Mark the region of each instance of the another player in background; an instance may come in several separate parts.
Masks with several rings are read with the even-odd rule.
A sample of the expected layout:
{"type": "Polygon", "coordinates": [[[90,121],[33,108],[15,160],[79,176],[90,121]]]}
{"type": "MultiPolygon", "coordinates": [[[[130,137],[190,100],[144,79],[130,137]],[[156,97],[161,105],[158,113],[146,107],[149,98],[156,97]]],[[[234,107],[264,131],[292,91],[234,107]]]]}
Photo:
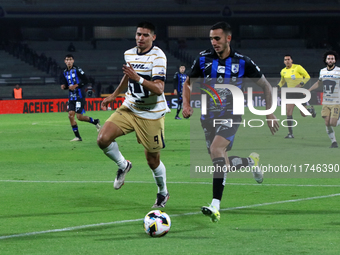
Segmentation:
{"type": "Polygon", "coordinates": [[[178,102],[177,108],[177,112],[175,118],[180,120],[179,114],[182,108],[182,103],[183,101],[182,96],[182,92],[183,84],[185,81],[187,77],[187,75],[185,72],[186,69],[184,65],[181,65],[179,68],[179,72],[176,72],[174,76],[174,94],[177,95],[178,99],[177,104],[178,102]]]}
{"type": "Polygon", "coordinates": [[[125,101],[108,119],[105,123],[98,136],[97,142],[99,146],[107,156],[117,164],[118,168],[117,175],[114,182],[114,188],[119,190],[124,183],[125,177],[132,167],[131,162],[125,159],[121,153],[115,140],[119,137],[135,131],[137,137],[137,141],[143,145],[147,162],[152,171],[158,190],[156,201],[152,208],[157,208],[164,207],[169,197],[166,182],[166,169],[160,158],[160,150],[165,147],[164,138],[164,117],[167,112],[170,112],[164,94],[164,87],[166,75],[166,68],[167,62],[166,57],[161,49],[153,45],[153,42],[156,38],[154,25],[148,22],[142,22],[138,24],[135,37],[137,46],[131,49],[127,50],[124,54],[126,64],[123,65],[124,76],[116,90],[109,96],[102,101],[102,109],[106,110],[108,103],[112,102],[116,97],[126,89],[128,89],[125,95],[125,101]]]}
{"type": "Polygon", "coordinates": [[[82,69],[74,65],[74,58],[72,54],[67,54],[64,60],[66,67],[60,75],[60,79],[61,89],[65,90],[69,89],[68,115],[75,137],[75,138],[70,141],[82,141],[75,118],[75,113],[78,120],[87,122],[91,123],[96,126],[98,133],[101,127],[99,119],[94,119],[90,117],[82,115],[85,113],[84,106],[85,108],[86,100],[85,86],[88,82],[88,79],[82,69]]]}
{"type": "Polygon", "coordinates": [[[334,51],[327,51],[324,55],[324,60],[326,67],[320,70],[319,80],[310,87],[309,90],[310,91],[317,89],[321,85],[323,85],[323,98],[322,105],[323,105],[321,114],[325,121],[326,131],[332,143],[330,148],[338,148],[338,146],[333,128],[340,124],[339,116],[340,106],[340,67],[334,65],[338,58],[338,54],[334,51]]]}
{"type": "MultiPolygon", "coordinates": [[[[207,104],[207,114],[201,116],[201,124],[205,134],[207,148],[213,163],[215,171],[213,175],[213,198],[210,206],[202,206],[202,213],[210,217],[213,222],[219,221],[220,217],[219,210],[227,175],[226,170],[230,167],[238,169],[242,167],[251,167],[253,171],[253,176],[258,183],[263,182],[263,173],[259,166],[259,155],[256,153],[251,153],[249,157],[243,158],[237,156],[229,157],[227,151],[231,150],[238,127],[242,120],[242,115],[233,115],[233,97],[228,89],[214,88],[216,84],[231,84],[240,87],[244,86],[245,81],[245,77],[252,78],[264,91],[267,110],[272,106],[272,87],[268,82],[256,64],[248,57],[240,54],[230,47],[232,33],[231,28],[227,22],[219,22],[211,27],[210,34],[210,39],[213,49],[202,51],[193,63],[191,72],[183,86],[183,117],[187,118],[192,115],[192,109],[190,105],[191,84],[194,82],[193,78],[204,77],[204,84],[201,83],[202,88],[213,95],[217,92],[219,96],[215,95],[207,104]],[[223,119],[230,121],[226,124],[214,125],[214,119],[223,119]],[[221,105],[217,104],[212,101],[218,100],[221,99],[221,105]],[[218,169],[224,169],[220,172],[218,169]]],[[[271,120],[267,123],[273,135],[278,129],[279,125],[274,114],[266,115],[266,119],[271,120]]]]}
{"type": "MultiPolygon", "coordinates": [[[[287,87],[291,88],[294,87],[299,88],[304,86],[309,80],[310,76],[306,70],[302,66],[297,64],[293,64],[292,56],[287,54],[284,57],[284,64],[287,66],[280,71],[281,79],[278,85],[281,88],[287,82],[287,87]]],[[[296,104],[287,104],[286,108],[287,114],[287,121],[289,133],[285,138],[294,138],[293,133],[293,111],[296,104]]],[[[287,93],[287,99],[297,99],[306,97],[301,93],[287,93]]],[[[315,109],[312,105],[308,110],[312,115],[314,119],[316,115],[315,109]]],[[[300,110],[301,116],[306,117],[306,115],[300,110]]],[[[302,103],[306,107],[307,103],[302,103]]]]}

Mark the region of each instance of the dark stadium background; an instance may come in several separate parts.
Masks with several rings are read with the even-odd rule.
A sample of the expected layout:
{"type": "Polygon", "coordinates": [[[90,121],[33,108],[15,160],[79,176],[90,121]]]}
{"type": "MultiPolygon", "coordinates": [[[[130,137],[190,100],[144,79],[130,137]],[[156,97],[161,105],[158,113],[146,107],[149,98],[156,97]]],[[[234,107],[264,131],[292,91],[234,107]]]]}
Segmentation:
{"type": "Polygon", "coordinates": [[[188,69],[199,51],[207,48],[211,45],[208,39],[209,27],[216,22],[224,20],[230,23],[234,31],[232,45],[240,52],[251,57],[261,68],[265,75],[272,78],[273,87],[279,78],[279,73],[283,66],[283,54],[292,54],[295,63],[301,64],[313,78],[317,78],[319,70],[323,67],[322,54],[328,49],[339,50],[340,36],[338,32],[340,1],[331,0],[326,3],[312,0],[298,1],[289,0],[284,2],[275,0],[243,1],[202,0],[116,1],[103,0],[94,2],[89,0],[60,1],[38,0],[2,0],[0,6],[0,99],[11,99],[13,86],[18,83],[23,87],[25,99],[48,98],[66,98],[66,93],[60,90],[58,77],[60,68],[64,66],[63,59],[71,42],[75,47],[75,64],[83,68],[94,84],[93,89],[97,90],[97,84],[101,84],[100,94],[110,93],[117,86],[122,75],[123,51],[135,45],[134,36],[136,24],[143,19],[153,22],[157,25],[157,44],[164,50],[168,58],[166,92],[173,92],[172,79],[180,63],[185,63],[188,69]]]}

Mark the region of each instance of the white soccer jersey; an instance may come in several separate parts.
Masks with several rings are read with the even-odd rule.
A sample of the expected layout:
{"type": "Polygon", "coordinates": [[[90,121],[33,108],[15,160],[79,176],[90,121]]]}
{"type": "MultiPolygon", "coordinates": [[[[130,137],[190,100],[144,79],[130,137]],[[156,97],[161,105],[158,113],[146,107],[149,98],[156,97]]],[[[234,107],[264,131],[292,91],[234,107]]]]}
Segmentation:
{"type": "Polygon", "coordinates": [[[336,104],[340,104],[340,84],[339,86],[340,78],[340,68],[336,66],[335,67],[335,68],[331,70],[327,70],[327,68],[324,68],[320,70],[320,74],[319,78],[323,83],[323,100],[322,104],[328,104],[332,105],[336,104]]]}
{"type": "MultiPolygon", "coordinates": [[[[171,110],[168,108],[164,93],[159,96],[149,91],[137,82],[130,80],[128,82],[128,90],[125,95],[125,100],[123,104],[133,111],[137,115],[146,119],[158,119],[164,116],[164,115],[171,110]]],[[[125,61],[130,63],[138,74],[146,80],[160,80],[165,81],[167,60],[165,54],[160,48],[153,46],[148,52],[140,54],[137,51],[137,47],[128,50],[124,53],[125,61]]]]}

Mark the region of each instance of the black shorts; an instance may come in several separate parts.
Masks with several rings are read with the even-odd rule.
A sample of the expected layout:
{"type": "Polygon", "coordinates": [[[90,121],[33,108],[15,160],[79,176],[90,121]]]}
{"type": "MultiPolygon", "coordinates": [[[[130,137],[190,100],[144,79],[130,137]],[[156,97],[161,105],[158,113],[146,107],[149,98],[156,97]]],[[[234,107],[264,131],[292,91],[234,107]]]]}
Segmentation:
{"type": "Polygon", "coordinates": [[[236,133],[240,124],[238,124],[242,121],[242,117],[238,115],[228,115],[217,119],[213,119],[201,120],[201,124],[205,134],[206,143],[209,154],[210,154],[210,147],[216,135],[218,135],[224,137],[225,139],[230,141],[229,145],[227,146],[226,151],[228,151],[232,148],[235,136],[236,133]]]}
{"type": "Polygon", "coordinates": [[[84,109],[86,102],[85,98],[81,99],[79,99],[75,101],[73,100],[69,100],[68,103],[68,111],[74,111],[79,114],[83,114],[85,113],[85,109],[84,109]]]}
{"type": "Polygon", "coordinates": [[[302,93],[292,93],[290,92],[286,94],[286,98],[289,99],[299,99],[307,97],[302,93]]]}

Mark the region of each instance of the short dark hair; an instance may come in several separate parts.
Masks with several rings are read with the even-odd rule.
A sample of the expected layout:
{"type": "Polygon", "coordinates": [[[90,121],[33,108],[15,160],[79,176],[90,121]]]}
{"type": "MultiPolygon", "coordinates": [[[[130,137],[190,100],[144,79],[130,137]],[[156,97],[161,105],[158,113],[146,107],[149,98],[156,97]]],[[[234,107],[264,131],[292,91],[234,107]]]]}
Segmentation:
{"type": "Polygon", "coordinates": [[[222,29],[225,34],[230,34],[230,35],[232,34],[232,30],[230,25],[226,22],[222,22],[224,21],[220,22],[219,22],[213,25],[210,29],[211,30],[222,29]]]}
{"type": "Polygon", "coordinates": [[[153,33],[155,33],[156,28],[152,23],[145,21],[141,22],[137,25],[137,28],[144,28],[148,29],[153,33]]]}
{"type": "Polygon", "coordinates": [[[70,58],[74,59],[74,56],[72,54],[68,54],[65,56],[65,60],[66,58],[70,58]]]}
{"type": "Polygon", "coordinates": [[[289,54],[285,54],[284,57],[291,57],[289,58],[293,59],[291,55],[289,54]]]}
{"type": "Polygon", "coordinates": [[[338,59],[338,55],[336,51],[334,51],[330,50],[330,51],[325,52],[323,56],[323,60],[325,64],[326,63],[326,59],[328,55],[333,55],[335,57],[335,61],[339,60],[338,59]]]}

